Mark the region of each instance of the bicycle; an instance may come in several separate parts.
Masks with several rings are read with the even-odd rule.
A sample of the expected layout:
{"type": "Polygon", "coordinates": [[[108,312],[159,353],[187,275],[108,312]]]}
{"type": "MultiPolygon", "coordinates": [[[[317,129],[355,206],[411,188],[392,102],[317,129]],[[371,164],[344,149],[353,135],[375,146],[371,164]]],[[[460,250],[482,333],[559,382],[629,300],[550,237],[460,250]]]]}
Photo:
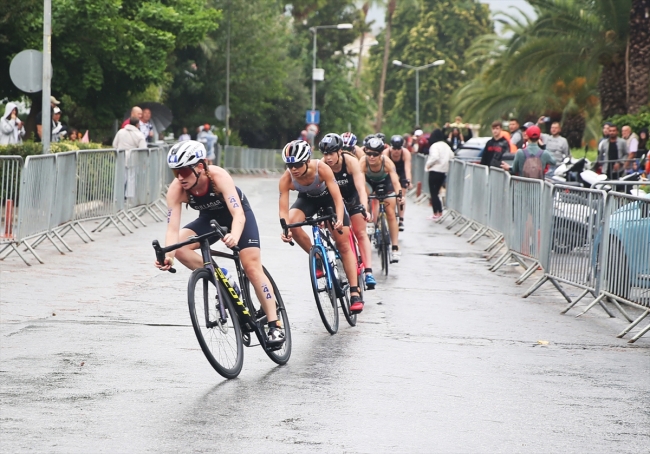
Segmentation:
{"type": "Polygon", "coordinates": [[[385,201],[389,198],[401,198],[401,190],[399,194],[386,195],[379,187],[373,195],[368,196],[368,200],[377,200],[379,205],[379,211],[374,224],[374,234],[373,241],[380,257],[382,270],[386,277],[388,274],[390,259],[390,251],[391,243],[390,234],[385,207],[385,201]]]}
{"type": "MultiPolygon", "coordinates": [[[[213,220],[209,223],[214,230],[205,234],[191,237],[185,241],[162,248],[156,239],[152,242],[158,263],[164,263],[166,253],[194,243],[199,243],[204,266],[193,271],[188,281],[188,304],[193,328],[203,352],[210,363],[219,374],[228,379],[238,377],[243,365],[243,345],[250,347],[260,345],[271,360],[280,365],[286,364],[290,357],[292,344],[290,327],[285,306],[278,288],[268,270],[263,267],[264,272],[269,281],[275,295],[277,308],[278,326],[283,328],[285,333],[285,342],[278,346],[267,345],[267,336],[264,330],[267,320],[263,310],[256,311],[256,307],[251,296],[250,282],[244,273],[239,256],[239,247],[234,247],[230,253],[211,250],[209,240],[216,235],[220,240],[228,231],[213,220]],[[237,271],[240,292],[236,290],[212,257],[219,257],[233,260],[237,271]],[[257,336],[259,344],[251,345],[251,332],[257,336]]],[[[169,272],[176,273],[175,269],[170,267],[169,272]]]]}
{"type": "MultiPolygon", "coordinates": [[[[323,224],[327,222],[333,223],[336,216],[330,207],[329,214],[325,214],[320,209],[315,218],[308,219],[301,223],[287,224],[285,219],[280,219],[281,226],[286,237],[290,228],[308,226],[312,227],[313,244],[309,252],[310,274],[315,301],[322,321],[326,329],[331,334],[338,332],[339,320],[337,298],[347,321],[351,326],[356,326],[356,314],[352,314],[350,310],[350,286],[342,262],[340,254],[334,243],[330,232],[323,224]]],[[[295,244],[292,240],[289,244],[293,246],[295,244]]]]}

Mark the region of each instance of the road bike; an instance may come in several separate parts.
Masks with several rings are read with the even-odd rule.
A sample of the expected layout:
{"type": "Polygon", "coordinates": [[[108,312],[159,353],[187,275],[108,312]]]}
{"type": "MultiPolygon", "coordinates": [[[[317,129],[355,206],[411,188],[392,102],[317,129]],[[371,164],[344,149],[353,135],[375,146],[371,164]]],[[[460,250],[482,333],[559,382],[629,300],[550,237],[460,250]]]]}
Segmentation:
{"type": "MultiPolygon", "coordinates": [[[[256,295],[249,280],[245,274],[240,260],[238,247],[231,248],[232,253],[210,250],[210,239],[214,237],[221,239],[228,231],[213,220],[209,223],[214,230],[202,235],[193,236],[182,242],[162,248],[157,240],[152,241],[158,263],[164,263],[165,254],[190,244],[199,243],[204,266],[193,271],[188,281],[188,303],[192,324],[199,343],[203,352],[210,363],[219,374],[228,379],[238,377],[243,365],[243,346],[250,347],[260,345],[271,360],[280,365],[286,364],[290,357],[292,344],[290,325],[285,307],[279,290],[268,270],[262,267],[275,295],[278,326],[284,329],[285,341],[280,345],[268,345],[265,329],[267,318],[259,303],[255,304],[253,299],[256,295]],[[235,288],[212,257],[218,257],[233,260],[236,267],[239,284],[239,289],[235,288]],[[256,334],[259,344],[251,344],[251,332],[256,334]]],[[[169,272],[176,273],[175,268],[169,268],[169,272]]]]}
{"type": "MultiPolygon", "coordinates": [[[[352,326],[356,326],[356,314],[352,314],[350,310],[350,285],[346,275],[340,254],[326,224],[334,224],[336,216],[330,207],[327,214],[320,209],[315,218],[308,219],[301,223],[287,224],[284,218],[279,221],[286,237],[290,228],[308,226],[312,227],[313,244],[309,253],[310,274],[315,301],[322,321],[327,331],[331,334],[335,334],[338,330],[339,325],[338,300],[348,323],[352,326]]],[[[289,244],[294,245],[293,241],[289,244]]]]}
{"type": "Polygon", "coordinates": [[[377,188],[374,194],[368,196],[368,200],[377,200],[379,205],[378,212],[374,225],[373,242],[376,248],[381,261],[382,272],[387,276],[389,268],[391,248],[390,232],[385,207],[386,199],[393,198],[401,198],[401,193],[388,195],[381,188],[377,188]]]}

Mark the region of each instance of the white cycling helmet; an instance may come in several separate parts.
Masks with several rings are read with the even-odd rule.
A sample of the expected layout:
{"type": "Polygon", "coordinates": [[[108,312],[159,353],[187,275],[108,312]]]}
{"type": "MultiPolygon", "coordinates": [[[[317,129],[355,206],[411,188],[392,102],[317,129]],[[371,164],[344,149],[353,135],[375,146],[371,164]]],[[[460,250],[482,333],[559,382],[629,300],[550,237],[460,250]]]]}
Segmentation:
{"type": "Polygon", "coordinates": [[[305,162],[309,160],[311,156],[311,148],[308,142],[301,140],[295,140],[286,144],[282,152],[282,158],[285,163],[292,163],[305,162]]]}
{"type": "Polygon", "coordinates": [[[168,153],[167,159],[167,163],[170,168],[175,169],[186,167],[193,166],[206,159],[207,153],[204,145],[200,142],[192,140],[186,140],[178,143],[171,147],[168,153]]]}

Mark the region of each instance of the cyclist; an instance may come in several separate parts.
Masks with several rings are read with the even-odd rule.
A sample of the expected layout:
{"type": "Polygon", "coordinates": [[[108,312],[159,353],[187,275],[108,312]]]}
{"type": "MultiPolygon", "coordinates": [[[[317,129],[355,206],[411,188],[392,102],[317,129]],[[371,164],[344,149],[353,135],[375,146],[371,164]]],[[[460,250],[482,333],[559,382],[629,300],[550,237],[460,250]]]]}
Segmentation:
{"type": "MultiPolygon", "coordinates": [[[[411,154],[404,146],[404,138],[399,135],[392,135],[390,142],[390,147],[384,151],[384,155],[389,157],[394,164],[398,175],[400,179],[400,184],[403,190],[408,190],[411,186],[411,154]]],[[[399,203],[399,231],[404,231],[404,216],[406,200],[404,196],[399,203]]]]}
{"type": "MultiPolygon", "coordinates": [[[[385,148],[384,143],[379,137],[371,137],[367,141],[364,147],[365,156],[360,161],[361,170],[365,175],[367,183],[369,183],[374,193],[381,193],[390,195],[401,192],[401,188],[398,175],[396,171],[395,166],[390,159],[386,159],[382,154],[385,148]]],[[[391,253],[391,263],[398,263],[400,254],[398,240],[399,231],[395,207],[396,202],[394,198],[389,198],[385,200],[386,206],[386,212],[389,228],[392,246],[391,253]]]]}
{"type": "Polygon", "coordinates": [[[372,274],[371,257],[371,246],[366,230],[366,223],[371,221],[372,217],[366,210],[368,202],[364,176],[360,169],[359,162],[355,157],[341,151],[345,141],[337,134],[331,133],[324,136],[319,144],[319,148],[323,155],[322,161],[326,163],[332,170],[339,187],[346,209],[350,217],[353,231],[358,241],[361,255],[364,264],[365,282],[369,290],[374,289],[376,281],[372,274]]]}
{"type": "MultiPolygon", "coordinates": [[[[240,249],[239,255],[245,273],[253,286],[256,294],[268,319],[268,344],[273,345],[281,345],[284,341],[283,327],[278,326],[275,299],[272,287],[263,272],[258,229],[255,217],[247,199],[241,190],[235,186],[232,178],[223,168],[213,165],[206,165],[207,153],[204,145],[197,141],[189,140],[175,144],[169,151],[166,161],[176,177],[170,186],[167,195],[168,214],[167,221],[166,245],[174,244],[185,240],[192,236],[205,234],[211,230],[210,221],[214,219],[221,225],[230,229],[222,240],[229,249],[237,245],[240,249]],[[199,211],[199,217],[180,229],[182,202],[199,211]]],[[[195,243],[168,253],[162,265],[156,261],[155,266],[162,270],[167,270],[173,265],[175,257],[191,271],[204,266],[202,257],[193,251],[201,246],[195,243]]]]}
{"type": "MultiPolygon", "coordinates": [[[[332,171],[327,165],[319,166],[320,160],[311,160],[311,147],[306,141],[296,140],[287,144],[281,153],[288,170],[282,175],[279,184],[280,199],[279,204],[280,218],[288,219],[288,223],[299,223],[316,214],[320,208],[333,207],[336,214],[336,220],[333,224],[332,234],[338,250],[341,255],[343,265],[350,284],[350,310],[354,313],[359,313],[363,310],[364,304],[360,297],[360,291],[356,271],[356,259],[349,245],[349,232],[350,220],[346,211],[339,187],[332,171]],[[289,193],[292,189],[299,192],[297,199],[289,210],[289,193]]],[[[283,232],[281,237],[284,242],[288,242],[294,239],[308,254],[312,246],[310,238],[302,228],[291,228],[286,237],[283,232]]]]}
{"type": "Polygon", "coordinates": [[[346,132],[341,135],[343,143],[343,150],[349,154],[357,157],[357,159],[361,159],[364,155],[363,150],[360,146],[357,145],[357,137],[351,132],[346,132]]]}

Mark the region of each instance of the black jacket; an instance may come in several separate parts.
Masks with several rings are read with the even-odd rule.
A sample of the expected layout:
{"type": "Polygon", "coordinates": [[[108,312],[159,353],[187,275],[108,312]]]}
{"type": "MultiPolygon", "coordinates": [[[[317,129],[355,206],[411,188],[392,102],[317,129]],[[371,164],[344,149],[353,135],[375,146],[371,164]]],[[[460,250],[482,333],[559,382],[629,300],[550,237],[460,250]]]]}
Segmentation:
{"type": "Polygon", "coordinates": [[[487,142],[482,152],[480,165],[483,165],[495,167],[500,167],[504,154],[508,153],[510,149],[509,143],[505,137],[502,137],[496,140],[493,138],[487,142]]]}

